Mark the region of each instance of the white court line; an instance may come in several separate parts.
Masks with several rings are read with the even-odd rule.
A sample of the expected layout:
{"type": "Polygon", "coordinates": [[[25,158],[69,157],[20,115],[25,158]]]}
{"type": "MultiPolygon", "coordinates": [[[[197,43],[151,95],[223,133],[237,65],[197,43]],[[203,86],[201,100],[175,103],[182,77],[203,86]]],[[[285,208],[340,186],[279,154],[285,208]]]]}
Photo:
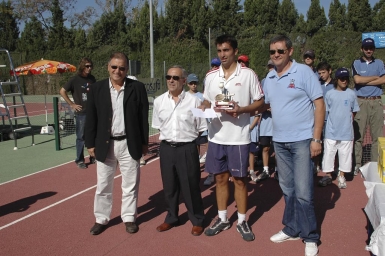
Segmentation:
{"type": "MultiPolygon", "coordinates": [[[[53,204],[47,206],[39,210],[29,214],[23,217],[5,225],[0,227],[0,230],[4,229],[17,223],[28,218],[33,216],[37,214],[53,207],[66,201],[84,193],[96,187],[96,185],[93,186],[88,188],[73,195],[59,201],[53,204]]],[[[159,157],[156,158],[148,162],[148,164],[149,164],[159,159],[159,157]]],[[[113,178],[115,179],[122,176],[121,175],[121,174],[118,175],[113,178]]]]}
{"type": "Polygon", "coordinates": [[[73,162],[73,160],[68,162],[55,166],[39,171],[33,173],[11,180],[1,183],[0,182],[0,186],[8,183],[22,179],[36,174],[50,170],[73,162]]]}

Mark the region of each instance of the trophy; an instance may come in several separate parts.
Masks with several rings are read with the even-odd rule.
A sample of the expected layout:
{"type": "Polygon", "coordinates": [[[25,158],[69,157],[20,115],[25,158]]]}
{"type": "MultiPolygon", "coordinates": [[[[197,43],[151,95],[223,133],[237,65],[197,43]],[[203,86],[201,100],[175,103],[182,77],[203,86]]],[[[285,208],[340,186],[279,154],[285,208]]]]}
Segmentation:
{"type": "Polygon", "coordinates": [[[229,101],[232,101],[232,96],[234,96],[234,94],[229,94],[229,93],[225,87],[224,89],[224,82],[220,82],[219,85],[219,87],[223,93],[216,95],[215,100],[215,108],[218,109],[227,110],[232,109],[234,108],[234,104],[231,102],[229,101]]]}

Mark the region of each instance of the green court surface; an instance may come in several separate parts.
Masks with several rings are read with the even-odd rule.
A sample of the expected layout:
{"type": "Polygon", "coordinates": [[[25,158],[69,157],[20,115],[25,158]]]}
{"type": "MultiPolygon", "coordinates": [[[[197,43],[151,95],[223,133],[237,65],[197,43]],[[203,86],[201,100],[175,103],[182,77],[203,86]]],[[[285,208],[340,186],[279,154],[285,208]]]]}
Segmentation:
{"type": "MultiPolygon", "coordinates": [[[[0,141],[0,160],[1,164],[0,173],[0,183],[6,182],[17,178],[23,176],[37,172],[58,165],[69,162],[74,160],[76,152],[74,147],[69,147],[56,152],[55,135],[41,135],[39,134],[34,136],[35,142],[34,146],[31,145],[32,139],[28,133],[22,138],[17,140],[18,149],[14,151],[14,140],[0,141]]],[[[75,164],[73,168],[77,168],[75,164]]]]}

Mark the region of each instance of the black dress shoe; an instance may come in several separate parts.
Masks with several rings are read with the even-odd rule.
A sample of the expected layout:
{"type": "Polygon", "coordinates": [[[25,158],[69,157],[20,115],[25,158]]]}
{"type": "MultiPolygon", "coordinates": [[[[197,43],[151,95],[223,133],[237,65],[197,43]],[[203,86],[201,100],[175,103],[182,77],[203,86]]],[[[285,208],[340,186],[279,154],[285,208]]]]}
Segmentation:
{"type": "Polygon", "coordinates": [[[139,228],[136,224],[135,222],[125,222],[126,230],[127,232],[132,234],[138,232],[139,228]]]}
{"type": "Polygon", "coordinates": [[[95,158],[90,156],[89,161],[90,159],[90,164],[95,164],[96,163],[96,159],[95,158]]]}
{"type": "Polygon", "coordinates": [[[93,227],[91,228],[90,233],[93,235],[98,235],[104,231],[107,227],[107,225],[103,225],[98,223],[95,223],[93,227]]]}

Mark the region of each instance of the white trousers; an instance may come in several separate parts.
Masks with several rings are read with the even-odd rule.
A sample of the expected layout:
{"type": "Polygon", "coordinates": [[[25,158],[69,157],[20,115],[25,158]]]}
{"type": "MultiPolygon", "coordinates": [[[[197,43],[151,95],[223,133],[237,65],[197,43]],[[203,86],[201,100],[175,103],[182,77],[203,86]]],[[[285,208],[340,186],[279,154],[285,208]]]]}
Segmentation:
{"type": "Polygon", "coordinates": [[[139,160],[134,160],[128,152],[127,141],[125,140],[117,141],[111,140],[108,154],[105,162],[97,161],[97,185],[94,202],[94,213],[97,223],[102,224],[107,224],[109,221],[112,208],[113,198],[113,191],[114,177],[118,164],[122,177],[122,194],[121,217],[124,222],[134,222],[137,214],[137,203],[140,175],[139,160]]]}
{"type": "Polygon", "coordinates": [[[352,163],[353,141],[344,141],[338,140],[324,139],[324,152],[323,157],[322,168],[323,172],[330,172],[334,171],[335,156],[338,150],[339,170],[343,172],[351,172],[352,163]]]}

